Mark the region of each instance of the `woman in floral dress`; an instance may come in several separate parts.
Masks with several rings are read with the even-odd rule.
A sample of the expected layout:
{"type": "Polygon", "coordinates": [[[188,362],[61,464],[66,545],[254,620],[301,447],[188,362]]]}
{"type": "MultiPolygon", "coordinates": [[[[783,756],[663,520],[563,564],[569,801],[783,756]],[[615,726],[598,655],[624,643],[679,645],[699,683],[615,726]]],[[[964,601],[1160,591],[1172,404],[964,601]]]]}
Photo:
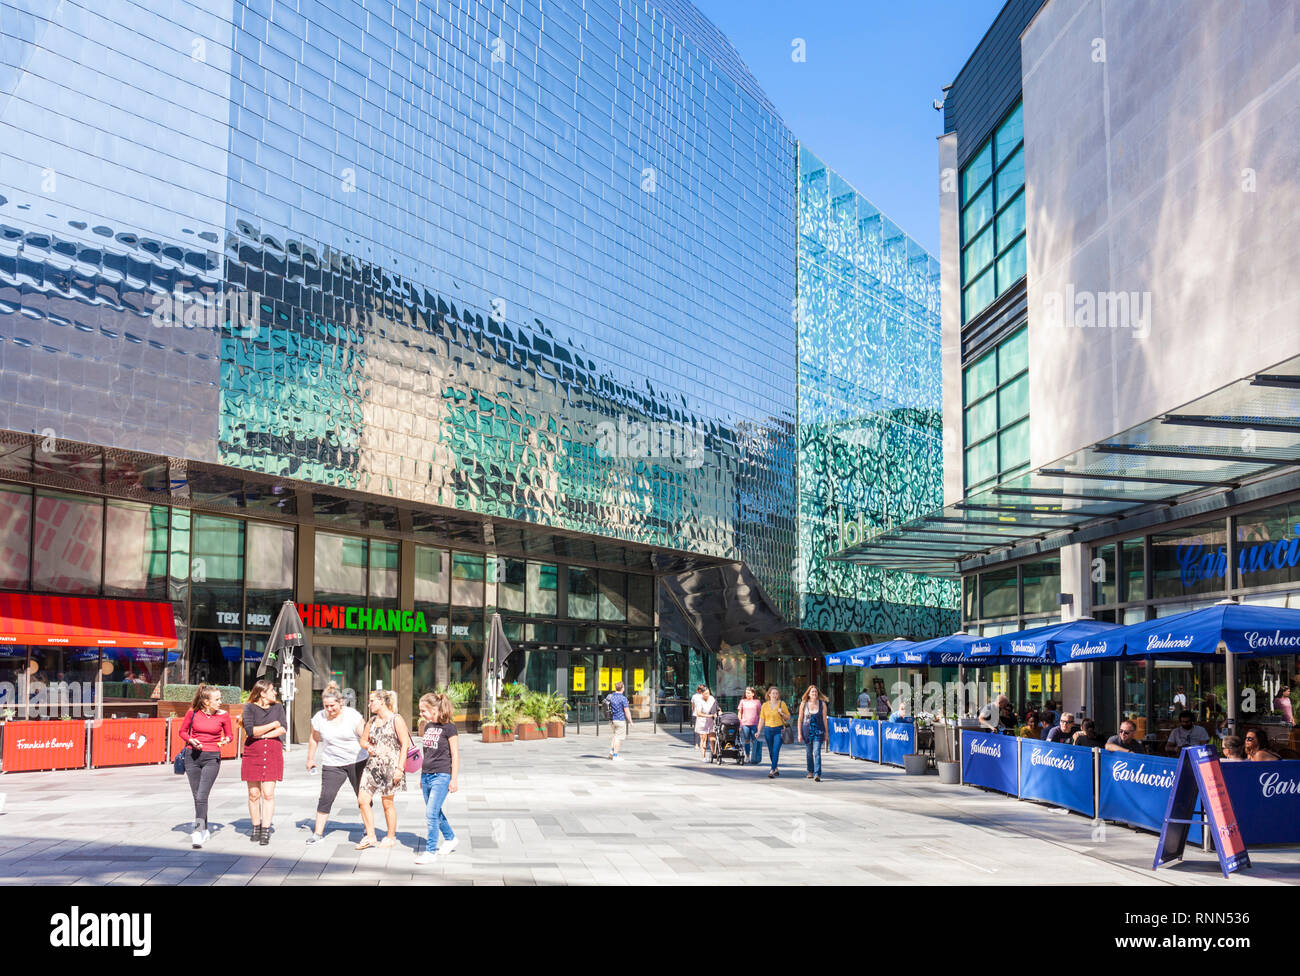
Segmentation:
{"type": "Polygon", "coordinates": [[[409,729],[401,716],[395,713],[396,697],[393,691],[374,691],[369,698],[370,719],[365,728],[361,744],[370,755],[361,777],[359,800],[365,835],[355,849],[362,850],[375,846],[392,847],[396,845],[396,823],[395,792],[405,788],[403,768],[405,757],[411,745],[409,729]],[[381,842],[377,842],[372,804],[375,793],[381,796],[388,836],[381,842]]]}

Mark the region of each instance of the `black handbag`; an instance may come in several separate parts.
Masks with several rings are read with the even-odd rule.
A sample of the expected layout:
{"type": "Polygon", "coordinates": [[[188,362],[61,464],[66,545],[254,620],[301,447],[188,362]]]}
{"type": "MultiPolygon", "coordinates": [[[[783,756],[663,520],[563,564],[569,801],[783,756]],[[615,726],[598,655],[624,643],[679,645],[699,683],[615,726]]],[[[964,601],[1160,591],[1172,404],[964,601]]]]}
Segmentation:
{"type": "Polygon", "coordinates": [[[173,769],[176,775],[185,775],[184,753],[186,746],[182,746],[181,750],[177,754],[174,760],[173,769]]]}

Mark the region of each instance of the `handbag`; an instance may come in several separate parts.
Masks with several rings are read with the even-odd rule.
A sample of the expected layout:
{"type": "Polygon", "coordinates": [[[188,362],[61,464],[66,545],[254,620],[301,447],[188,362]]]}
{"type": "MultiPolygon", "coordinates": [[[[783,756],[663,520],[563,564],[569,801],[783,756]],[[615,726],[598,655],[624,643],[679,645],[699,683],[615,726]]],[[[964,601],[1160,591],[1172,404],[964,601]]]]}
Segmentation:
{"type": "Polygon", "coordinates": [[[793,728],[788,724],[782,726],[781,735],[782,743],[786,745],[793,744],[795,738],[793,728]]]}
{"type": "Polygon", "coordinates": [[[174,758],[173,767],[174,775],[185,775],[185,767],[183,755],[186,747],[183,745],[174,758]]]}
{"type": "Polygon", "coordinates": [[[421,748],[413,744],[415,739],[412,739],[412,745],[406,754],[404,765],[404,773],[413,773],[422,769],[423,762],[421,748]]]}

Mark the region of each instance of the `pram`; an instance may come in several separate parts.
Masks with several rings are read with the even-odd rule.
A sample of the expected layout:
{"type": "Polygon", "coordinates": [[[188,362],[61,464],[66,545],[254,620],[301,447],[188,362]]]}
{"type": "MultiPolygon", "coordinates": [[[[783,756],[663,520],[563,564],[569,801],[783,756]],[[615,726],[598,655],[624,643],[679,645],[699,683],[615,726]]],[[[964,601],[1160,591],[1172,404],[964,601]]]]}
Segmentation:
{"type": "Polygon", "coordinates": [[[735,712],[724,712],[716,720],[711,761],[721,765],[724,759],[733,758],[738,766],[745,764],[746,758],[740,742],[740,718],[735,712]]]}

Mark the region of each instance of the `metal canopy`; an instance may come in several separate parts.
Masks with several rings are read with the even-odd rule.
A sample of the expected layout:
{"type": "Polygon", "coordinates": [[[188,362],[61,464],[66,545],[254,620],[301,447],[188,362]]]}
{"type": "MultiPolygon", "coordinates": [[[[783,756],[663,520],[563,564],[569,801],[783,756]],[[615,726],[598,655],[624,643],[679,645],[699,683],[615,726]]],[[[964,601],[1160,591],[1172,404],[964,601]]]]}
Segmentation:
{"type": "Polygon", "coordinates": [[[857,564],[951,578],[959,577],[961,562],[1029,543],[1062,537],[1083,528],[1128,517],[1143,509],[1177,504],[1194,496],[1224,491],[1300,464],[1300,356],[1236,381],[1198,399],[1067,456],[1047,466],[970,493],[961,500],[903,524],[886,527],[832,558],[857,564]]]}

